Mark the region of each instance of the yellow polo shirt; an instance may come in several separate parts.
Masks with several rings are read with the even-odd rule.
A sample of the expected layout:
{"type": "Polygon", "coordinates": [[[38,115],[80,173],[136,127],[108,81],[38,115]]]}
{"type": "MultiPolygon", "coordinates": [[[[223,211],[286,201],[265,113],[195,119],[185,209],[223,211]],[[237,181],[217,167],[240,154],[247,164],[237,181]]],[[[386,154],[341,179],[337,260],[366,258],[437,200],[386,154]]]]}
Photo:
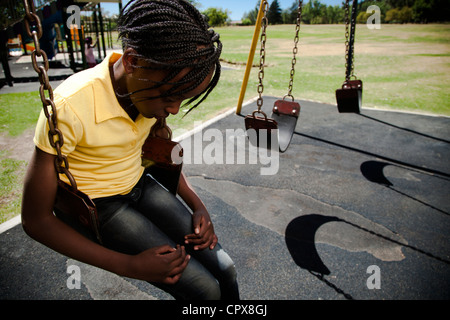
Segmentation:
{"type": "MultiPolygon", "coordinates": [[[[144,170],[141,164],[141,152],[142,146],[155,120],[145,118],[140,114],[134,122],[119,104],[114,93],[110,77],[109,66],[118,60],[122,55],[113,53],[106,57],[102,63],[93,68],[85,70],[75,74],[62,83],[54,92],[54,100],[57,108],[58,126],[64,137],[62,151],[68,158],[69,168],[77,183],[79,189],[87,194],[92,198],[96,198],[128,193],[139,180],[144,170]]],[[[35,133],[34,142],[39,149],[51,154],[57,154],[48,141],[48,124],[43,110],[38,121],[35,133]]],[[[60,177],[67,182],[65,175],[60,177]]]]}

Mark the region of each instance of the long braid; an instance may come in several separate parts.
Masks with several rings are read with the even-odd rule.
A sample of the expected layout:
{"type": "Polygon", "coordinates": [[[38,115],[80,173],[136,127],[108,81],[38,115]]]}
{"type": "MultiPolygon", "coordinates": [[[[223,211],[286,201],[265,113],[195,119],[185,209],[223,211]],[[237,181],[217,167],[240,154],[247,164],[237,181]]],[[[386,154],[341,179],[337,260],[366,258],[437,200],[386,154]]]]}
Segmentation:
{"type": "MultiPolygon", "coordinates": [[[[161,96],[165,97],[174,94],[183,94],[191,91],[199,86],[209,74],[211,70],[215,68],[214,75],[204,92],[188,101],[185,105],[191,104],[203,96],[188,112],[202,103],[217,84],[221,73],[219,58],[222,50],[222,45],[219,39],[219,35],[210,29],[202,14],[186,0],[132,0],[125,7],[119,18],[118,27],[119,37],[122,41],[124,49],[131,48],[137,52],[137,57],[146,61],[151,67],[135,66],[137,67],[155,69],[165,69],[169,71],[164,80],[144,90],[157,88],[165,84],[170,84],[174,86],[161,96]],[[192,68],[183,78],[175,83],[170,81],[184,68],[192,68]],[[178,90],[183,84],[192,84],[188,87],[178,90]]],[[[129,95],[136,93],[136,91],[128,94],[129,95]]]]}

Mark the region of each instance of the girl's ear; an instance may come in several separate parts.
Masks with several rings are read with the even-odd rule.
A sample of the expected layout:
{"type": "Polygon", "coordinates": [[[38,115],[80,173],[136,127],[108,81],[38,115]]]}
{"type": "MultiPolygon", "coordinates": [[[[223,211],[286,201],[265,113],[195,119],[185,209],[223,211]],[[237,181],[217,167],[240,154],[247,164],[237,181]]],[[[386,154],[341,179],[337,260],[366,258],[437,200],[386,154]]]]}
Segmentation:
{"type": "Polygon", "coordinates": [[[137,54],[135,50],[131,48],[129,48],[124,51],[122,58],[122,61],[124,69],[126,74],[130,74],[133,73],[136,67],[138,58],[137,59],[137,54]]]}

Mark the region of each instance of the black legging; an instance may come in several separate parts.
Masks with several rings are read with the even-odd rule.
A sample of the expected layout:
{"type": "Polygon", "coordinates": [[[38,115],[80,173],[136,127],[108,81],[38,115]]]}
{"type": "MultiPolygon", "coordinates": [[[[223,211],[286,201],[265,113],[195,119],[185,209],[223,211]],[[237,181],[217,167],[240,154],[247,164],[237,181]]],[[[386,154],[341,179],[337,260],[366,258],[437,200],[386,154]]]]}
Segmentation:
{"type": "MultiPolygon", "coordinates": [[[[178,244],[184,245],[184,236],[193,233],[192,215],[179,199],[160,185],[150,174],[144,174],[140,181],[129,194],[95,199],[100,221],[100,232],[104,246],[123,253],[136,254],[150,248],[167,244],[174,247],[178,244]]],[[[195,251],[189,246],[185,246],[191,258],[179,281],[173,285],[168,285],[157,283],[151,283],[167,292],[177,299],[223,299],[234,300],[239,299],[238,288],[234,263],[218,243],[213,250],[207,249],[195,251]]]]}

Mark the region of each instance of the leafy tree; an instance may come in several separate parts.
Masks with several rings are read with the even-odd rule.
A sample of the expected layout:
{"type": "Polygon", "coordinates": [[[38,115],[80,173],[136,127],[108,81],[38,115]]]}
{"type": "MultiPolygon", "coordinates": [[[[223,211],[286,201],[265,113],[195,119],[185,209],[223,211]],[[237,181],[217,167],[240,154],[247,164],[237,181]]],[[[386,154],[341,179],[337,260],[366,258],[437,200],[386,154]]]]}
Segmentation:
{"type": "Polygon", "coordinates": [[[318,0],[309,0],[309,2],[303,6],[302,20],[306,23],[308,24],[312,24],[323,23],[323,13],[327,11],[323,9],[327,8],[325,7],[327,6],[323,4],[318,0]]]}
{"type": "Polygon", "coordinates": [[[224,25],[229,22],[230,18],[229,17],[229,12],[228,10],[224,10],[220,8],[209,8],[202,12],[207,17],[208,23],[212,26],[220,26],[224,25]]]}

